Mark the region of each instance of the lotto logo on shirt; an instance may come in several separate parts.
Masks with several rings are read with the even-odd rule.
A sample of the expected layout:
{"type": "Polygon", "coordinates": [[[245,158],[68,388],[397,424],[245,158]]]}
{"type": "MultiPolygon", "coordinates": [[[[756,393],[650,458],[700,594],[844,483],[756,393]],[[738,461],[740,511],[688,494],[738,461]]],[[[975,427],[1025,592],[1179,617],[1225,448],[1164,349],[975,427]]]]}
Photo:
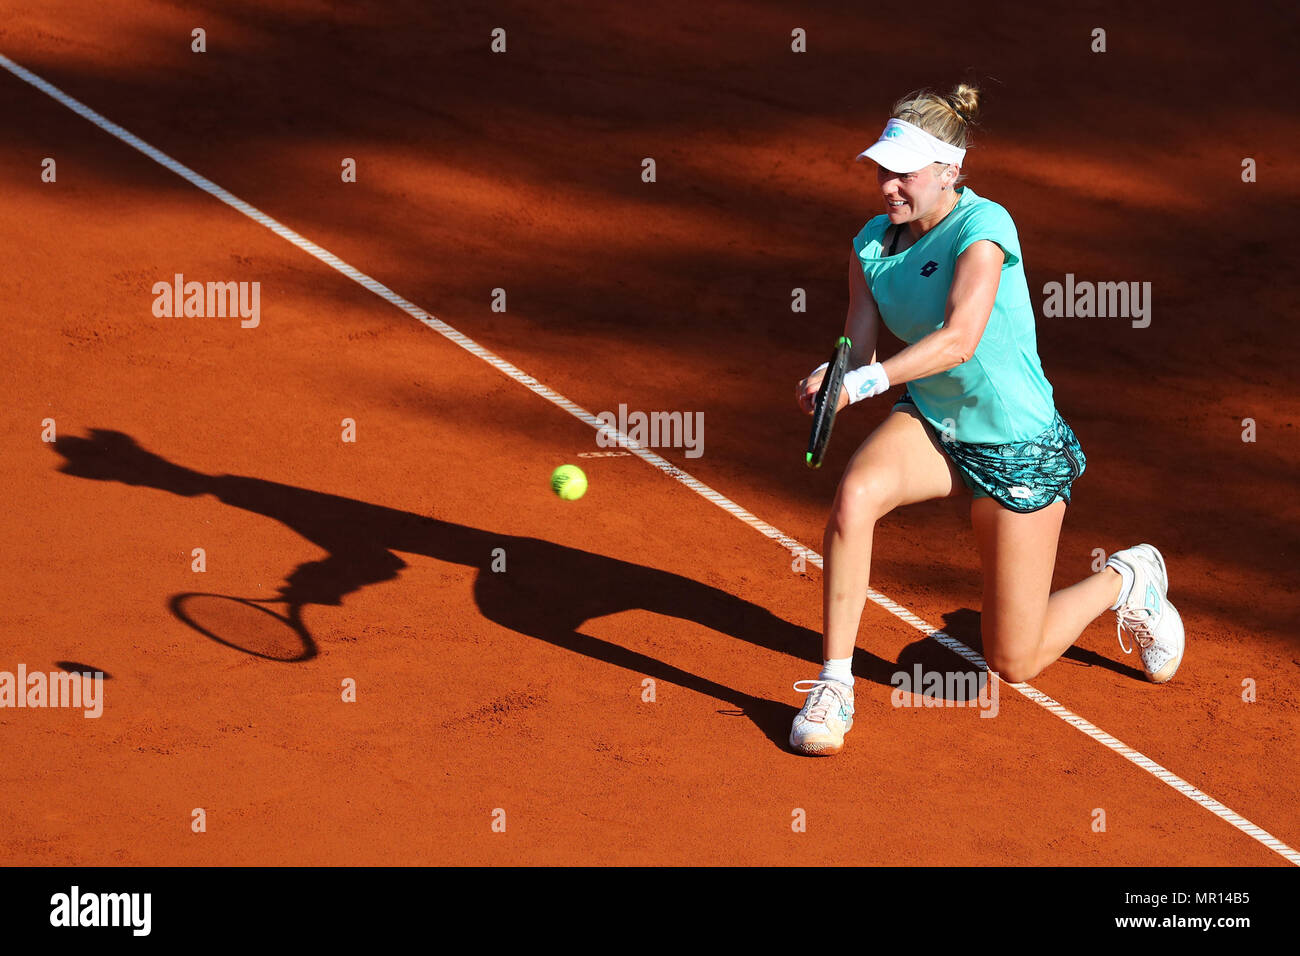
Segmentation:
{"type": "Polygon", "coordinates": [[[935,260],[930,260],[920,269],[920,275],[929,278],[938,268],[938,264],[935,260]]]}

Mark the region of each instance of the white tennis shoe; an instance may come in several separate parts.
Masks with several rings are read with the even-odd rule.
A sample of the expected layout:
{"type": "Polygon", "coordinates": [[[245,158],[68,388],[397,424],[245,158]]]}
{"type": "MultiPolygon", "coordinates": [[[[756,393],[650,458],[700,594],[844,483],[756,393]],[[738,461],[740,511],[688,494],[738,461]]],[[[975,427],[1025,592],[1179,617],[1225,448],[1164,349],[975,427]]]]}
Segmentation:
{"type": "Polygon", "coordinates": [[[795,690],[808,695],[803,707],[794,720],[790,737],[790,745],[797,752],[812,756],[829,756],[842,751],[845,733],[852,727],[854,709],[852,688],[838,681],[804,680],[793,684],[795,690]]]}
{"type": "Polygon", "coordinates": [[[1140,544],[1131,548],[1117,552],[1109,557],[1107,566],[1123,566],[1132,571],[1133,579],[1132,586],[1117,606],[1117,636],[1124,653],[1131,653],[1132,648],[1124,646],[1123,630],[1127,630],[1135,639],[1147,678],[1153,682],[1162,683],[1173,677],[1182,660],[1185,644],[1184,627],[1178,611],[1167,599],[1168,577],[1163,555],[1150,544],[1140,544]]]}

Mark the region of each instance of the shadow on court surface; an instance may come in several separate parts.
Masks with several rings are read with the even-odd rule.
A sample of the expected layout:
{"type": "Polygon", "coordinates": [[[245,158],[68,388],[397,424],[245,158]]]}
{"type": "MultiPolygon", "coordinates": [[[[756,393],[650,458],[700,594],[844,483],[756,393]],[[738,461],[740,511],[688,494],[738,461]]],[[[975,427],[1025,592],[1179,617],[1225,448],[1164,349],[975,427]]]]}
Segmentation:
{"type": "Polygon", "coordinates": [[[54,662],[60,669],[67,673],[74,674],[97,674],[101,679],[105,680],[112,679],[112,675],[95,666],[76,661],[66,660],[59,660],[54,662]]]}
{"type": "MultiPolygon", "coordinates": [[[[407,564],[395,552],[418,554],[479,569],[472,591],[484,618],[511,630],[726,702],[750,718],[772,741],[785,748],[796,707],[752,696],[631,649],[580,632],[585,621],[635,608],[695,622],[721,633],[820,665],[821,634],[787,621],[736,595],[683,576],[533,538],[492,532],[418,514],[251,477],[204,474],[173,463],[139,446],[128,434],[93,428],[89,438],[60,437],[54,448],[66,461],[58,470],[77,477],[155,488],[187,497],[213,495],[225,504],[276,520],[326,551],[326,558],[300,564],[287,577],[276,598],[255,600],[215,595],[182,594],[171,597],[172,613],[196,631],[246,653],[283,662],[306,661],[317,654],[316,641],[302,624],[301,609],[308,605],[340,605],[345,595],[375,583],[395,579],[407,564]],[[494,549],[505,549],[507,572],[491,571],[494,549]],[[282,615],[269,608],[279,603],[288,609],[282,615]]],[[[859,648],[855,655],[855,674],[886,686],[896,667],[859,648]]]]}
{"type": "MultiPolygon", "coordinates": [[[[929,637],[923,637],[907,646],[900,654],[896,670],[911,674],[916,666],[920,666],[922,674],[937,673],[975,676],[982,682],[972,684],[963,680],[944,683],[940,699],[962,702],[969,698],[963,693],[965,688],[982,686],[983,672],[955,653],[929,637]]],[[[969,608],[963,608],[944,614],[941,630],[983,656],[980,613],[969,608]]],[[[1101,667],[1130,678],[1146,680],[1142,670],[1107,658],[1093,651],[1072,645],[1052,667],[1072,666],[1101,667]]]]}

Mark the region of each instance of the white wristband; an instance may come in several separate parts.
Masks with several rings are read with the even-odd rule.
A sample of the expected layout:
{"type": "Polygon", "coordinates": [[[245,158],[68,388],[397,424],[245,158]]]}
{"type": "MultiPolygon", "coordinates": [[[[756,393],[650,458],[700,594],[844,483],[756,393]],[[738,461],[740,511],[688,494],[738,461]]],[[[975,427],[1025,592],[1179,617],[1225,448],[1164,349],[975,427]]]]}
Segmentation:
{"type": "Polygon", "coordinates": [[[847,390],[850,404],[881,394],[889,389],[890,383],[881,363],[876,363],[851,370],[844,375],[843,384],[847,390]]]}

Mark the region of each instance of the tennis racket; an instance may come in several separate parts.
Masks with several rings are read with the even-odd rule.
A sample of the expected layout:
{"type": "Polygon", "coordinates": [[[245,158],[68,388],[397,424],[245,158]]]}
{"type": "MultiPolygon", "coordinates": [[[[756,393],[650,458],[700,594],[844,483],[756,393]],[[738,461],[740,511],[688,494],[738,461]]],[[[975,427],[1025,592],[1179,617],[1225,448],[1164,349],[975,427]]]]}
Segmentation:
{"type": "Polygon", "coordinates": [[[821,466],[825,450],[829,441],[852,345],[849,337],[841,336],[837,342],[816,398],[811,433],[805,458],[808,466],[815,469],[821,466]]]}

